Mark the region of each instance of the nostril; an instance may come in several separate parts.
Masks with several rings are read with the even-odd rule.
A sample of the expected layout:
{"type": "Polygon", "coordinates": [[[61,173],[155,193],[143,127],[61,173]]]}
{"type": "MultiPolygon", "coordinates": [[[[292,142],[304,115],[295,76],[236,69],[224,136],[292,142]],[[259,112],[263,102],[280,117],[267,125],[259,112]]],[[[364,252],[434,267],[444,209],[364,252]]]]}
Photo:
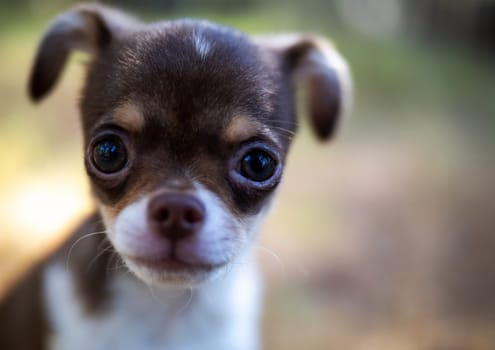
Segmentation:
{"type": "Polygon", "coordinates": [[[200,211],[194,208],[188,208],[184,213],[183,217],[186,223],[190,224],[194,224],[201,223],[203,220],[203,213],[200,211]]]}
{"type": "Polygon", "coordinates": [[[169,220],[170,216],[170,210],[167,208],[161,208],[155,212],[154,219],[159,222],[166,222],[169,220]]]}

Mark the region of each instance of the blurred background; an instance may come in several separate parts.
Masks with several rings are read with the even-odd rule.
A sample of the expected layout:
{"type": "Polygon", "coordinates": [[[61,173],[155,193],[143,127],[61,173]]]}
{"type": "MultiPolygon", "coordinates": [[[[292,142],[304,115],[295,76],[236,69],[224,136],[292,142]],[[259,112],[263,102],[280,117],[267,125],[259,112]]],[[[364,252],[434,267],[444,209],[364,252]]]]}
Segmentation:
{"type": "MultiPolygon", "coordinates": [[[[351,117],[343,122],[338,137],[328,145],[314,141],[303,119],[301,131],[296,139],[281,190],[257,247],[266,281],[266,291],[263,333],[265,349],[355,350],[391,349],[460,350],[495,349],[495,0],[237,0],[124,0],[106,2],[126,9],[147,20],[187,17],[202,17],[238,28],[251,34],[306,31],[331,37],[352,66],[355,82],[355,106],[351,117]]],[[[72,4],[69,0],[1,2],[0,8],[0,296],[30,266],[53,248],[91,207],[83,166],[77,103],[87,57],[75,54],[54,93],[36,107],[26,97],[26,82],[39,37],[52,17],[72,4]]]]}

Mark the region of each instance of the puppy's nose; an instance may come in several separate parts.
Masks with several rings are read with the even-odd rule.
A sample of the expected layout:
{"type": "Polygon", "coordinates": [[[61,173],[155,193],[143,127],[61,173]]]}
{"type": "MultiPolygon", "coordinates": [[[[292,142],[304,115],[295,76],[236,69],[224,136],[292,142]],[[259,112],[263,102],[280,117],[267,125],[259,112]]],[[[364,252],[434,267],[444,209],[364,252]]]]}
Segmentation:
{"type": "Polygon", "coordinates": [[[151,230],[156,234],[167,238],[174,241],[194,235],[200,230],[204,223],[205,215],[204,205],[195,197],[191,195],[178,193],[163,193],[151,199],[148,205],[148,220],[151,230]]]}

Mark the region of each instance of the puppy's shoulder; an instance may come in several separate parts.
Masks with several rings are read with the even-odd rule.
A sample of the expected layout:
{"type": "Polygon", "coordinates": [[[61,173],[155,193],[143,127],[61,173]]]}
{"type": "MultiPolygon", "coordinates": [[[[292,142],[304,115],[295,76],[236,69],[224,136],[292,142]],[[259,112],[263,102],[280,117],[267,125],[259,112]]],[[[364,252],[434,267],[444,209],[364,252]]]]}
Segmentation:
{"type": "Polygon", "coordinates": [[[0,303],[0,349],[33,350],[45,350],[44,341],[47,329],[46,315],[42,302],[43,269],[42,265],[38,265],[28,273],[10,290],[6,296],[0,303]]]}
{"type": "MultiPolygon", "coordinates": [[[[81,292],[82,300],[88,308],[96,308],[103,293],[104,286],[94,287],[102,281],[101,270],[96,266],[87,273],[86,269],[90,261],[102,246],[102,242],[105,237],[104,233],[98,236],[95,232],[103,232],[101,220],[98,214],[93,214],[84,219],[81,223],[55,251],[36,264],[9,290],[7,294],[0,302],[0,349],[33,350],[46,350],[47,337],[50,332],[48,309],[45,304],[46,270],[51,265],[66,264],[75,283],[82,288],[81,292]]],[[[94,261],[97,266],[107,262],[105,256],[101,256],[102,261],[94,261]]]]}

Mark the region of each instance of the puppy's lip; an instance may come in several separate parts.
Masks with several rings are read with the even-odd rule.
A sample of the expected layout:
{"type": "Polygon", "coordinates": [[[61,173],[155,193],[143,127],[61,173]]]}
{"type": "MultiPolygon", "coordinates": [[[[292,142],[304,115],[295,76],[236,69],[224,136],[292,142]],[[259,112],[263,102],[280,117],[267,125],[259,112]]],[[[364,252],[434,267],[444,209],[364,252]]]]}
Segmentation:
{"type": "Polygon", "coordinates": [[[224,264],[193,264],[185,262],[173,256],[163,257],[158,258],[154,257],[132,256],[127,256],[127,258],[133,262],[133,263],[151,270],[167,272],[187,272],[191,273],[202,272],[209,272],[224,266],[224,264]]]}

